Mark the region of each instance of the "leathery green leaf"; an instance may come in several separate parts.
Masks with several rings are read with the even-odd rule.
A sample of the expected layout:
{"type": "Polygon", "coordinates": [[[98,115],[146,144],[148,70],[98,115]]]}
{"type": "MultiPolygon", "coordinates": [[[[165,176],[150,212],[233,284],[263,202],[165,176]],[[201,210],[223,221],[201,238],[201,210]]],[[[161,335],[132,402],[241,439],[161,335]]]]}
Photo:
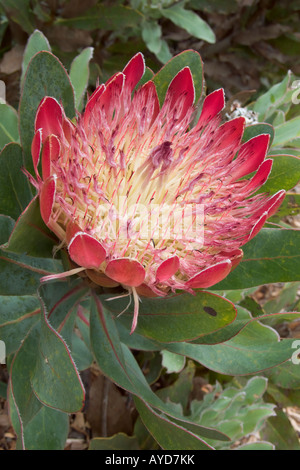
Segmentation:
{"type": "MultiPolygon", "coordinates": [[[[187,356],[202,364],[209,369],[228,375],[244,375],[256,373],[276,366],[290,359],[293,352],[292,346],[293,340],[286,339],[279,341],[278,335],[275,330],[256,321],[248,324],[235,336],[231,339],[223,343],[211,345],[206,345],[186,343],[174,343],[166,345],[167,349],[173,352],[187,356]]],[[[251,318],[250,314],[245,310],[240,308],[240,317],[251,318]]]]}
{"type": "Polygon", "coordinates": [[[280,282],[291,282],[300,280],[299,262],[300,260],[300,231],[289,229],[262,229],[252,240],[243,247],[244,256],[237,268],[228,275],[226,279],[215,285],[212,290],[242,289],[269,283],[280,282]]]}
{"type": "Polygon", "coordinates": [[[155,439],[163,449],[168,450],[210,450],[214,449],[201,439],[195,434],[185,429],[177,423],[172,422],[166,415],[157,412],[152,408],[141,400],[136,397],[134,398],[135,403],[140,416],[144,424],[155,439]]]}
{"type": "Polygon", "coordinates": [[[129,391],[153,407],[168,415],[168,418],[177,423],[185,429],[204,437],[221,440],[228,440],[227,436],[213,429],[194,424],[184,417],[176,413],[172,404],[164,403],[150,388],[142,372],[129,348],[120,342],[120,340],[113,316],[102,306],[99,300],[94,294],[91,300],[91,312],[90,323],[91,345],[97,362],[103,373],[120,386],[129,391]]]}
{"type": "Polygon", "coordinates": [[[26,176],[22,173],[21,169],[23,165],[22,151],[20,145],[13,143],[8,143],[3,149],[0,155],[0,165],[1,169],[0,176],[0,214],[9,216],[16,220],[29,203],[32,197],[30,187],[26,176]]]}
{"type": "Polygon", "coordinates": [[[0,102],[0,149],[10,142],[19,142],[18,121],[18,117],[17,113],[14,108],[5,103],[0,102]]]}
{"type": "Polygon", "coordinates": [[[43,311],[41,329],[41,334],[39,340],[38,352],[36,360],[36,366],[31,381],[33,389],[36,395],[41,402],[49,407],[69,413],[79,411],[83,406],[85,395],[84,388],[74,362],[70,354],[68,347],[62,338],[58,333],[50,324],[48,320],[44,303],[40,298],[43,311]]]}
{"type": "Polygon", "coordinates": [[[19,218],[10,237],[7,245],[5,246],[5,250],[17,253],[38,257],[46,257],[50,258],[52,255],[52,249],[57,241],[45,224],[42,219],[40,212],[39,202],[38,198],[34,198],[19,218]]]}
{"type": "MultiPolygon", "coordinates": [[[[220,296],[207,292],[202,291],[194,295],[189,294],[177,295],[166,298],[143,298],[139,308],[139,318],[136,332],[148,338],[161,342],[166,342],[189,341],[218,330],[233,322],[236,316],[236,311],[234,304],[220,296]]],[[[113,302],[115,301],[105,302],[107,308],[111,309],[118,314],[124,310],[128,301],[123,299],[123,301],[113,302]]],[[[119,320],[128,325],[132,322],[133,307],[129,307],[127,311],[122,314],[119,320]]]]}

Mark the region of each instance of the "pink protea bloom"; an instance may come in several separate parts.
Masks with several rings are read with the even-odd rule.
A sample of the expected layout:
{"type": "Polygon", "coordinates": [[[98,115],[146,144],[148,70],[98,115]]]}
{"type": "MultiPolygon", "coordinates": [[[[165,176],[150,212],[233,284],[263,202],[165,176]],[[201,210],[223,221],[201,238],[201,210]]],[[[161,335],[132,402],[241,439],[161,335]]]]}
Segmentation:
{"type": "Polygon", "coordinates": [[[30,179],[38,189],[42,217],[47,226],[55,233],[77,267],[70,274],[84,270],[89,278],[100,286],[113,287],[120,284],[134,296],[135,304],[132,332],[137,324],[139,296],[164,296],[175,290],[191,292],[196,288],[208,288],[225,278],[244,256],[241,247],[259,232],[267,219],[277,210],[285,195],[283,190],[272,196],[256,192],[265,183],[271,170],[272,159],[265,159],[269,142],[269,135],[259,135],[242,144],[245,122],[242,116],[222,124],[220,113],[224,106],[224,94],[221,88],[205,98],[199,120],[193,128],[189,127],[195,112],[195,93],[192,75],[189,67],[184,67],[175,77],[169,85],[164,102],[160,109],[155,83],[150,80],[132,93],[145,71],[143,56],[138,52],[123,70],[98,87],[88,100],[84,113],[77,116],[76,125],[66,118],[63,108],[54,98],[45,97],[40,104],[36,115],[32,154],[36,180],[30,179]],[[42,176],[37,169],[41,157],[42,176]],[[254,177],[244,178],[254,171],[254,177]]]}

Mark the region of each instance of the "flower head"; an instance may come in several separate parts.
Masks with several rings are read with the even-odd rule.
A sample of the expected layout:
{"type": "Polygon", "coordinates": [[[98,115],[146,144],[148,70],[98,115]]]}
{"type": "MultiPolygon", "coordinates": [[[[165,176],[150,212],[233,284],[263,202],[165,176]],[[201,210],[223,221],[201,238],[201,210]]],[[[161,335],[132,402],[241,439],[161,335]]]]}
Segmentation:
{"type": "Polygon", "coordinates": [[[138,296],[164,296],[175,290],[193,292],[193,288],[208,288],[225,278],[244,256],[241,247],[259,232],[266,220],[277,210],[284,197],[284,190],[272,196],[256,193],[268,178],[273,160],[265,159],[270,137],[263,133],[242,144],[245,120],[242,116],[223,123],[220,113],[224,106],[224,94],[221,88],[205,98],[200,116],[195,126],[190,128],[195,112],[195,93],[192,75],[189,67],[184,67],[170,83],[161,109],[155,85],[152,79],[135,90],[146,68],[141,53],[135,55],[123,70],[98,87],[88,100],[84,113],[77,116],[75,124],[66,118],[63,108],[54,98],[45,97],[38,108],[35,123],[35,134],[32,145],[32,155],[36,178],[33,183],[38,188],[42,219],[67,249],[71,260],[97,285],[112,287],[120,284],[135,296],[135,310],[132,332],[136,326],[138,310],[138,296]],[[41,157],[42,175],[38,173],[38,164],[41,157]]]}

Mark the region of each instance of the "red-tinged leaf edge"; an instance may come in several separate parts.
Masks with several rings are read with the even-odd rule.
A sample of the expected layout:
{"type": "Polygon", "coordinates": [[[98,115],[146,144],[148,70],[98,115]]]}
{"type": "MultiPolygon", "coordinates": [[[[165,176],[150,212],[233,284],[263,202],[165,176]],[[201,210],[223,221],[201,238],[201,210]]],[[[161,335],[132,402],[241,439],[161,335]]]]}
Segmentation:
{"type": "MultiPolygon", "coordinates": [[[[41,312],[42,310],[42,317],[44,321],[46,326],[58,339],[63,345],[70,359],[70,361],[73,367],[82,391],[82,403],[79,409],[71,412],[79,412],[84,408],[86,396],[85,389],[80,375],[69,348],[60,334],[53,328],[48,320],[47,315],[45,303],[38,292],[38,297],[40,301],[42,307],[41,312]]],[[[53,409],[57,409],[60,411],[59,409],[49,405],[48,403],[44,403],[41,399],[37,394],[35,390],[33,389],[34,392],[39,401],[44,404],[44,405],[53,409]]]]}

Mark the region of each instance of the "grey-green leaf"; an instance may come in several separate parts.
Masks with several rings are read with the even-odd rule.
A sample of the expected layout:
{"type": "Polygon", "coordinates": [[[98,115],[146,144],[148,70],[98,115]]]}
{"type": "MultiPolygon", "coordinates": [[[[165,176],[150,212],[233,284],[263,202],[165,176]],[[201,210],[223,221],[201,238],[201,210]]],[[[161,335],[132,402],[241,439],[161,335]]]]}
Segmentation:
{"type": "Polygon", "coordinates": [[[186,10],[179,5],[175,5],[167,9],[162,9],[161,12],[162,15],[170,20],[175,24],[180,27],[184,29],[196,38],[205,40],[207,42],[212,43],[216,43],[216,38],[214,33],[210,26],[198,15],[194,12],[190,10],[186,10]]]}
{"type": "Polygon", "coordinates": [[[89,63],[93,56],[93,47],[88,47],[83,49],[79,55],[74,59],[71,65],[70,72],[70,79],[72,83],[74,89],[75,95],[75,106],[77,110],[81,111],[83,106],[83,100],[84,94],[87,88],[89,77],[89,63]]]}

